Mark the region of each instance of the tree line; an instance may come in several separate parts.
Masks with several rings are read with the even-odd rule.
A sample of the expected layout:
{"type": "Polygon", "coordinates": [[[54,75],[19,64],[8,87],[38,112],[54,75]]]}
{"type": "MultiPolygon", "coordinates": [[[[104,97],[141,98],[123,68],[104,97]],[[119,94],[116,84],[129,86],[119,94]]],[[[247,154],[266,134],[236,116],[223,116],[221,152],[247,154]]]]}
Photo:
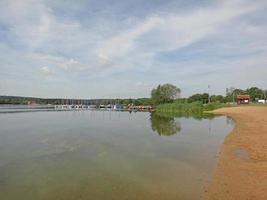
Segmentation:
{"type": "Polygon", "coordinates": [[[99,105],[103,104],[105,105],[110,104],[114,105],[115,104],[119,104],[127,106],[128,104],[141,105],[151,105],[151,99],[149,98],[138,98],[132,99],[134,98],[116,99],[70,99],[50,98],[40,98],[30,97],[10,96],[0,96],[0,104],[7,104],[26,105],[30,103],[46,105],[49,104],[55,105],[66,104],[72,105],[70,104],[82,104],[95,105],[99,105]]]}
{"type": "Polygon", "coordinates": [[[16,96],[0,96],[0,104],[27,104],[30,102],[38,104],[51,104],[55,105],[60,104],[92,104],[96,105],[105,104],[120,104],[126,106],[130,104],[139,105],[156,105],[176,102],[181,103],[187,103],[200,102],[204,104],[210,103],[225,103],[232,102],[236,100],[237,95],[242,95],[246,94],[250,95],[252,102],[256,102],[259,99],[266,99],[267,95],[267,90],[264,90],[257,87],[253,87],[245,89],[235,88],[231,87],[226,89],[225,95],[210,95],[207,93],[198,93],[194,94],[187,98],[181,98],[181,89],[174,85],[166,83],[168,84],[157,85],[157,87],[152,89],[150,98],[135,98],[113,99],[78,99],[70,100],[72,99],[48,98],[22,97],[16,96]]]}
{"type": "Polygon", "coordinates": [[[235,88],[231,87],[226,89],[226,93],[223,97],[223,95],[210,95],[207,93],[200,93],[194,94],[187,98],[178,98],[180,97],[181,89],[176,86],[169,84],[162,84],[164,85],[159,85],[151,91],[151,102],[155,105],[175,102],[186,103],[200,102],[204,104],[211,103],[227,103],[236,101],[237,94],[238,95],[250,95],[251,101],[255,102],[259,99],[266,99],[267,95],[267,90],[264,90],[257,87],[253,87],[245,89],[235,88]]]}

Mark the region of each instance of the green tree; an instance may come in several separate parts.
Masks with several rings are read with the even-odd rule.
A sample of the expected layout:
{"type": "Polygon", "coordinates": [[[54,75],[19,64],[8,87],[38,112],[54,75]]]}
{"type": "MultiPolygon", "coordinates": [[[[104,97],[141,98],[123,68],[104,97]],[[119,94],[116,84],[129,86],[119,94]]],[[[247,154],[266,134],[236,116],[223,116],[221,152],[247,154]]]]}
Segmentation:
{"type": "Polygon", "coordinates": [[[195,94],[189,97],[188,100],[189,103],[196,102],[203,102],[201,103],[205,104],[209,102],[209,94],[205,93],[201,94],[195,94]]]}
{"type": "Polygon", "coordinates": [[[124,102],[121,104],[126,105],[133,103],[133,101],[130,97],[130,99],[125,99],[121,102],[124,102]]]}
{"type": "Polygon", "coordinates": [[[234,92],[235,88],[233,87],[229,87],[231,88],[226,88],[226,92],[225,101],[228,102],[234,101],[234,92]]]}
{"type": "Polygon", "coordinates": [[[242,95],[247,94],[245,90],[244,92],[244,90],[232,87],[228,88],[226,88],[226,94],[225,101],[228,102],[235,102],[236,100],[237,95],[242,95]]]}
{"type": "Polygon", "coordinates": [[[138,105],[136,106],[142,105],[142,101],[139,99],[134,99],[133,102],[134,105],[138,105]]]}
{"type": "Polygon", "coordinates": [[[211,102],[222,103],[224,102],[224,97],[221,95],[213,95],[210,97],[211,101],[211,102]]]}
{"type": "Polygon", "coordinates": [[[150,119],[151,123],[151,127],[153,131],[156,131],[159,135],[170,136],[178,133],[181,129],[181,128],[180,124],[176,121],[175,121],[173,117],[167,117],[158,115],[154,113],[152,114],[150,119]]]}
{"type": "Polygon", "coordinates": [[[256,87],[250,87],[252,88],[248,88],[246,91],[246,93],[250,95],[252,101],[256,101],[258,99],[264,98],[264,91],[256,87]]]}
{"type": "Polygon", "coordinates": [[[177,87],[171,84],[162,84],[164,85],[159,85],[151,91],[151,98],[153,103],[157,105],[160,104],[168,103],[172,102],[177,98],[179,97],[181,90],[177,87]]]}

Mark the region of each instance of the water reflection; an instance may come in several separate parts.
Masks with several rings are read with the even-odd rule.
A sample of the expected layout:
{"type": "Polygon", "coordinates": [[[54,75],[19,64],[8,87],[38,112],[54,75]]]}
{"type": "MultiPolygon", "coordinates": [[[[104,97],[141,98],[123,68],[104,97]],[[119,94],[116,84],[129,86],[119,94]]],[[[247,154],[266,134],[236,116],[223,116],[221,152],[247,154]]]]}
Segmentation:
{"type": "Polygon", "coordinates": [[[209,119],[211,120],[215,118],[216,116],[216,115],[208,113],[188,113],[180,112],[176,112],[174,113],[157,113],[158,115],[166,117],[179,118],[190,118],[201,121],[201,120],[205,119],[209,119]]]}
{"type": "Polygon", "coordinates": [[[169,117],[163,116],[153,113],[152,112],[150,119],[151,123],[151,127],[153,131],[157,132],[159,135],[170,136],[176,134],[180,131],[181,131],[181,126],[179,122],[175,121],[173,117],[169,117]]]}
{"type": "Polygon", "coordinates": [[[230,125],[234,126],[235,122],[234,122],[233,118],[228,117],[226,118],[226,122],[229,126],[230,125]]]}
{"type": "Polygon", "coordinates": [[[48,200],[53,199],[76,200],[98,199],[105,200],[113,199],[120,200],[127,200],[143,199],[147,200],[164,199],[200,199],[203,193],[203,189],[214,168],[219,145],[223,142],[225,134],[230,132],[232,126],[227,125],[224,117],[219,117],[213,120],[196,120],[187,116],[178,117],[173,115],[152,114],[139,112],[130,114],[126,112],[94,111],[84,111],[60,112],[37,112],[0,114],[0,199],[7,200],[48,200]],[[174,137],[158,137],[158,135],[171,135],[174,137]],[[208,133],[209,126],[211,129],[212,135],[208,133]]]}

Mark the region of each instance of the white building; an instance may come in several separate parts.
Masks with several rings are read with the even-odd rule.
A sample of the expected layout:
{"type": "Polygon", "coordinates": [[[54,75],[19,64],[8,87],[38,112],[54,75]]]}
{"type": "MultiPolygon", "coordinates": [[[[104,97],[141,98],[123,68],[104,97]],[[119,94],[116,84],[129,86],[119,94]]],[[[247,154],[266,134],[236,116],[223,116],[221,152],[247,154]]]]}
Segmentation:
{"type": "Polygon", "coordinates": [[[267,101],[263,99],[259,99],[258,102],[259,103],[265,104],[266,102],[267,101]]]}

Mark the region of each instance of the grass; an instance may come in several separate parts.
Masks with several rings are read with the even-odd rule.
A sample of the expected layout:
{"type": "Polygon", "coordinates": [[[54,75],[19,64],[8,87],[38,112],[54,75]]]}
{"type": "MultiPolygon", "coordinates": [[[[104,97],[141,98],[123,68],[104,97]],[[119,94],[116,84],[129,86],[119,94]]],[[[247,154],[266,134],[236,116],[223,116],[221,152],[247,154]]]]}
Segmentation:
{"type": "Polygon", "coordinates": [[[224,107],[228,107],[235,106],[235,105],[221,103],[217,103],[203,104],[201,102],[185,103],[177,102],[173,102],[175,103],[162,104],[157,106],[157,112],[160,113],[165,113],[182,114],[203,115],[204,111],[209,111],[224,107]]]}
{"type": "MultiPolygon", "coordinates": [[[[182,116],[185,117],[193,117],[200,118],[211,117],[209,116],[205,116],[209,113],[205,113],[205,111],[210,111],[225,107],[232,107],[239,106],[235,104],[225,103],[214,103],[204,104],[201,102],[195,102],[191,103],[183,102],[176,101],[176,102],[164,104],[161,104],[157,106],[156,113],[162,115],[168,115],[180,117],[182,116]]],[[[267,104],[261,104],[253,102],[248,105],[250,106],[258,106],[267,107],[267,104]]],[[[247,106],[247,105],[238,105],[240,106],[247,106]]]]}
{"type": "Polygon", "coordinates": [[[210,111],[225,107],[234,107],[238,105],[234,104],[220,103],[212,103],[204,105],[204,111],[210,111]]]}

